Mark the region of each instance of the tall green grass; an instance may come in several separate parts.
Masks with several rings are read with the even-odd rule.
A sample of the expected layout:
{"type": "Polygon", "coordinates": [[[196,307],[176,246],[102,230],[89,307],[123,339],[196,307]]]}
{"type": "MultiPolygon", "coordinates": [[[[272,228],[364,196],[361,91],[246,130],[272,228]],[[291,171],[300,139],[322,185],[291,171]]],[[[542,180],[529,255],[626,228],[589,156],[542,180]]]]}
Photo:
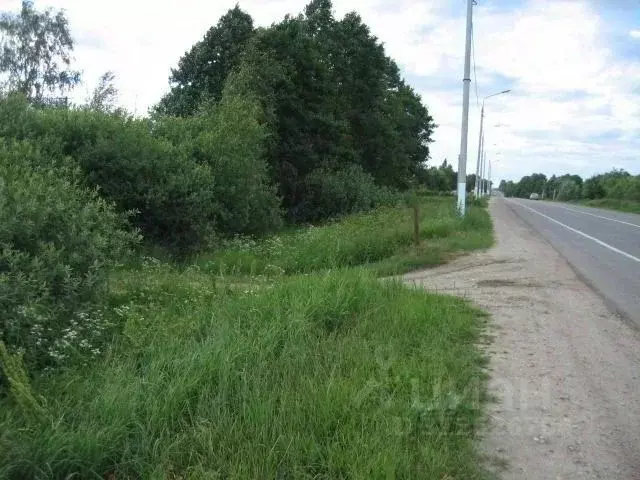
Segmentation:
{"type": "Polygon", "coordinates": [[[258,240],[239,238],[227,243],[225,247],[196,259],[196,263],[205,271],[223,275],[247,275],[307,273],[320,270],[363,265],[375,266],[380,262],[380,273],[401,273],[410,269],[444,263],[453,253],[488,247],[492,244],[492,225],[486,209],[479,205],[471,206],[463,220],[455,213],[454,199],[431,197],[420,202],[420,236],[422,243],[418,246],[412,246],[414,236],[413,209],[408,207],[382,208],[364,214],[354,215],[324,226],[303,228],[295,231],[258,240]]]}
{"type": "Polygon", "coordinates": [[[580,204],[593,207],[615,210],[623,212],[640,214],[640,202],[629,200],[614,199],[608,198],[603,199],[587,200],[579,202],[580,204]]]}
{"type": "Polygon", "coordinates": [[[376,278],[443,261],[464,251],[491,245],[492,225],[483,205],[472,206],[463,220],[455,214],[451,198],[421,200],[421,244],[414,246],[411,208],[384,209],[259,240],[236,239],[226,248],[178,266],[147,258],[139,265],[114,272],[103,311],[122,331],[99,360],[34,378],[19,385],[21,398],[35,398],[38,414],[23,408],[15,395],[0,394],[0,478],[223,479],[448,478],[485,479],[473,441],[482,419],[485,396],[484,358],[477,347],[485,316],[460,299],[430,294],[376,278]]]}
{"type": "Polygon", "coordinates": [[[482,315],[461,300],[408,289],[397,283],[381,282],[362,269],[289,278],[249,290],[228,288],[193,270],[179,273],[163,267],[145,268],[120,281],[120,292],[128,292],[130,305],[119,310],[125,318],[125,333],[99,365],[79,368],[51,378],[41,378],[35,387],[47,399],[45,420],[35,420],[0,400],[0,478],[327,478],[483,478],[472,440],[481,419],[484,396],[483,358],[475,347],[482,324],[482,315]]]}

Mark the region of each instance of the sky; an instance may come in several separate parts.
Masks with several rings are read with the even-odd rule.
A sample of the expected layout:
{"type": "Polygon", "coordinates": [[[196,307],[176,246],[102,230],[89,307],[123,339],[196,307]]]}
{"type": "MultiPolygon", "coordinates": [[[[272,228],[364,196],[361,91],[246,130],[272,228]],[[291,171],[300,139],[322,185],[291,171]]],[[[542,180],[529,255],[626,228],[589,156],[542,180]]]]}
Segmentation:
{"type": "MultiPolygon", "coordinates": [[[[485,144],[495,180],[515,180],[532,173],[590,175],[618,168],[640,175],[640,3],[636,0],[478,0],[474,10],[474,59],[472,73],[467,173],[475,173],[482,98],[509,88],[511,92],[485,101],[485,144]]],[[[265,26],[282,19],[285,14],[298,14],[305,8],[305,0],[35,0],[36,8],[65,8],[76,44],[74,67],[83,72],[83,84],[74,92],[75,101],[82,101],[95,86],[100,75],[109,70],[116,73],[120,104],[132,112],[143,115],[168,89],[168,75],[179,59],[229,9],[237,3],[254,18],[255,24],[265,26]]],[[[335,15],[340,18],[349,11],[357,11],[399,65],[407,82],[417,91],[439,125],[434,134],[430,164],[440,164],[445,158],[457,168],[461,134],[466,0],[334,0],[335,15]]],[[[0,11],[18,11],[21,0],[0,0],[0,11]]]]}

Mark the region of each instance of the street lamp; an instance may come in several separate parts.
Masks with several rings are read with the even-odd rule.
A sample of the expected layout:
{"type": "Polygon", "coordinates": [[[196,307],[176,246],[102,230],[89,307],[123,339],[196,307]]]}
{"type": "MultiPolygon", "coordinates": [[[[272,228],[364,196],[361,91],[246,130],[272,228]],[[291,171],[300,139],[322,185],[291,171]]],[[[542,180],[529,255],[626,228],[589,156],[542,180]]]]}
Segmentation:
{"type": "Polygon", "coordinates": [[[485,165],[481,166],[481,162],[483,161],[483,156],[482,154],[484,147],[483,123],[484,119],[484,111],[485,101],[490,98],[500,95],[508,93],[512,90],[508,89],[497,93],[492,94],[483,98],[481,113],[481,120],[479,138],[478,157],[477,161],[476,176],[476,196],[479,196],[481,191],[480,184],[478,180],[479,176],[480,176],[484,166],[485,165]]]}

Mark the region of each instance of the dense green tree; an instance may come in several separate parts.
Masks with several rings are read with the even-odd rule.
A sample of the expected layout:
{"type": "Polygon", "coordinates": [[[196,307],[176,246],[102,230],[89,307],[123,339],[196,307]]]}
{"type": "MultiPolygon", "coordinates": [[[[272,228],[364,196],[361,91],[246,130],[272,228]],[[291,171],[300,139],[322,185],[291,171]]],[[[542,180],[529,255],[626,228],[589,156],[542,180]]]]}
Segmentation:
{"type": "Polygon", "coordinates": [[[606,194],[602,180],[602,175],[597,175],[584,181],[582,188],[582,196],[583,198],[592,200],[595,199],[603,198],[606,194]]]}
{"type": "Polygon", "coordinates": [[[571,174],[565,174],[560,176],[552,175],[546,182],[543,174],[535,174],[523,177],[518,183],[501,181],[500,189],[507,196],[527,197],[532,193],[538,193],[543,192],[545,198],[570,201],[583,199],[588,200],[609,199],[635,202],[640,201],[640,176],[634,176],[623,170],[615,170],[602,174],[598,174],[584,180],[579,175],[571,174]]]}
{"type": "Polygon", "coordinates": [[[177,68],[173,69],[170,76],[171,90],[160,102],[156,109],[156,113],[178,116],[185,116],[194,114],[203,101],[212,100],[220,100],[226,79],[232,70],[237,67],[247,43],[254,33],[252,17],[243,11],[237,6],[222,16],[216,26],[210,28],[202,40],[196,43],[180,60],[177,68]]]}
{"type": "Polygon", "coordinates": [[[552,175],[547,181],[544,186],[543,193],[544,193],[544,197],[550,199],[554,199],[557,194],[560,185],[560,181],[556,175],[552,175]]]}
{"type": "Polygon", "coordinates": [[[547,183],[547,178],[544,174],[536,173],[522,178],[519,182],[515,183],[511,181],[503,183],[500,188],[506,196],[512,197],[511,196],[524,198],[528,198],[533,193],[540,195],[547,195],[544,193],[547,183]]]}
{"type": "MultiPolygon", "coordinates": [[[[420,175],[429,156],[429,145],[435,124],[418,95],[400,78],[398,66],[386,56],[382,44],[373,36],[357,14],[351,12],[339,21],[334,18],[330,0],[314,0],[296,18],[288,16],[272,26],[254,31],[249,18],[235,8],[212,31],[217,32],[242,32],[236,56],[228,52],[220,55],[229,59],[227,68],[220,63],[198,66],[207,56],[194,53],[205,49],[200,41],[184,58],[172,78],[178,79],[178,72],[198,72],[197,76],[185,77],[160,104],[157,111],[178,115],[195,113],[206,101],[215,102],[220,100],[221,81],[226,78],[225,88],[229,94],[256,98],[262,109],[262,122],[267,126],[264,153],[284,204],[291,214],[303,203],[308,204],[310,185],[333,184],[334,173],[348,170],[356,164],[380,185],[404,189],[420,175]],[[228,26],[231,20],[245,28],[234,30],[228,26]],[[328,182],[319,182],[317,177],[322,174],[330,175],[328,182]],[[314,180],[311,184],[305,178],[313,172],[314,180]],[[180,105],[179,109],[167,107],[171,104],[180,105]]],[[[368,177],[355,175],[366,183],[368,177]]],[[[315,199],[320,191],[316,188],[313,193],[315,199]]]]}
{"type": "Polygon", "coordinates": [[[80,74],[70,68],[74,44],[70,32],[67,19],[63,11],[54,12],[51,8],[41,12],[35,10],[32,0],[23,0],[21,10],[19,14],[3,13],[0,17],[0,74],[5,77],[3,88],[6,91],[18,91],[34,102],[44,102],[46,94],[62,94],[77,85],[80,80],[80,74]]]}
{"type": "Polygon", "coordinates": [[[565,201],[574,200],[579,200],[581,197],[581,186],[573,179],[568,176],[560,181],[560,185],[556,199],[565,201]]]}
{"type": "Polygon", "coordinates": [[[466,180],[466,189],[467,193],[471,193],[475,190],[476,180],[476,175],[474,174],[468,174],[466,180]]]}
{"type": "Polygon", "coordinates": [[[439,169],[443,172],[444,181],[443,190],[446,191],[451,191],[456,190],[457,180],[457,172],[453,168],[451,164],[445,159],[439,169]]]}

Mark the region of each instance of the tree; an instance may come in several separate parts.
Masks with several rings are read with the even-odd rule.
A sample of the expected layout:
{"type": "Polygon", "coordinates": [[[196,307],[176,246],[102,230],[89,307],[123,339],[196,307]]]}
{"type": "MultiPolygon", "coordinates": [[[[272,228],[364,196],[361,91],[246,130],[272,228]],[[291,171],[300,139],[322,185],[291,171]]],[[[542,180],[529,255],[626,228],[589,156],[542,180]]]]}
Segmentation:
{"type": "Polygon", "coordinates": [[[194,115],[208,103],[215,104],[220,101],[221,92],[256,99],[262,110],[261,120],[267,127],[264,154],[284,205],[294,217],[299,205],[308,205],[311,185],[334,185],[346,178],[368,182],[371,176],[378,185],[403,189],[420,176],[425,177],[424,165],[429,158],[429,145],[435,125],[419,95],[402,80],[398,67],[385,53],[384,48],[357,14],[349,13],[341,20],[334,19],[331,0],[313,0],[300,16],[286,16],[281,22],[254,31],[250,17],[237,8],[228,12],[190,52],[181,59],[179,68],[172,73],[172,80],[177,82],[155,111],[175,115],[194,115]],[[351,174],[362,169],[365,175],[351,174]],[[233,38],[232,49],[227,41],[233,38]]]}
{"type": "Polygon", "coordinates": [[[253,21],[251,17],[237,6],[221,17],[216,26],[210,28],[202,40],[196,43],[180,60],[177,68],[172,69],[170,78],[171,90],[160,102],[156,109],[157,113],[178,116],[186,116],[193,115],[204,100],[217,101],[221,99],[226,80],[231,71],[237,67],[248,42],[254,34],[253,21]]]}
{"type": "Polygon", "coordinates": [[[567,176],[561,181],[557,199],[562,200],[577,200],[581,198],[581,187],[571,176],[567,176]]]}
{"type": "Polygon", "coordinates": [[[582,197],[586,199],[596,199],[603,198],[606,193],[604,187],[602,183],[602,175],[598,175],[588,179],[584,181],[582,188],[582,197]]]}
{"type": "Polygon", "coordinates": [[[466,189],[467,193],[471,193],[475,190],[476,180],[476,175],[474,174],[468,174],[466,178],[466,189]]]}
{"type": "Polygon", "coordinates": [[[74,45],[70,33],[67,19],[63,11],[53,12],[50,8],[41,13],[34,9],[33,2],[29,0],[23,0],[20,14],[3,13],[0,17],[0,72],[5,75],[4,90],[22,92],[31,101],[39,103],[45,101],[45,94],[62,94],[79,83],[80,73],[70,69],[71,55],[74,45]]]}
{"type": "Polygon", "coordinates": [[[452,165],[448,163],[447,159],[445,159],[440,167],[441,172],[443,173],[444,183],[442,191],[451,191],[456,189],[457,179],[457,172],[453,170],[452,165]]]}
{"type": "Polygon", "coordinates": [[[100,77],[99,82],[88,101],[88,108],[104,112],[108,112],[113,110],[117,101],[118,91],[114,84],[115,79],[115,75],[112,71],[107,71],[100,77]]]}

